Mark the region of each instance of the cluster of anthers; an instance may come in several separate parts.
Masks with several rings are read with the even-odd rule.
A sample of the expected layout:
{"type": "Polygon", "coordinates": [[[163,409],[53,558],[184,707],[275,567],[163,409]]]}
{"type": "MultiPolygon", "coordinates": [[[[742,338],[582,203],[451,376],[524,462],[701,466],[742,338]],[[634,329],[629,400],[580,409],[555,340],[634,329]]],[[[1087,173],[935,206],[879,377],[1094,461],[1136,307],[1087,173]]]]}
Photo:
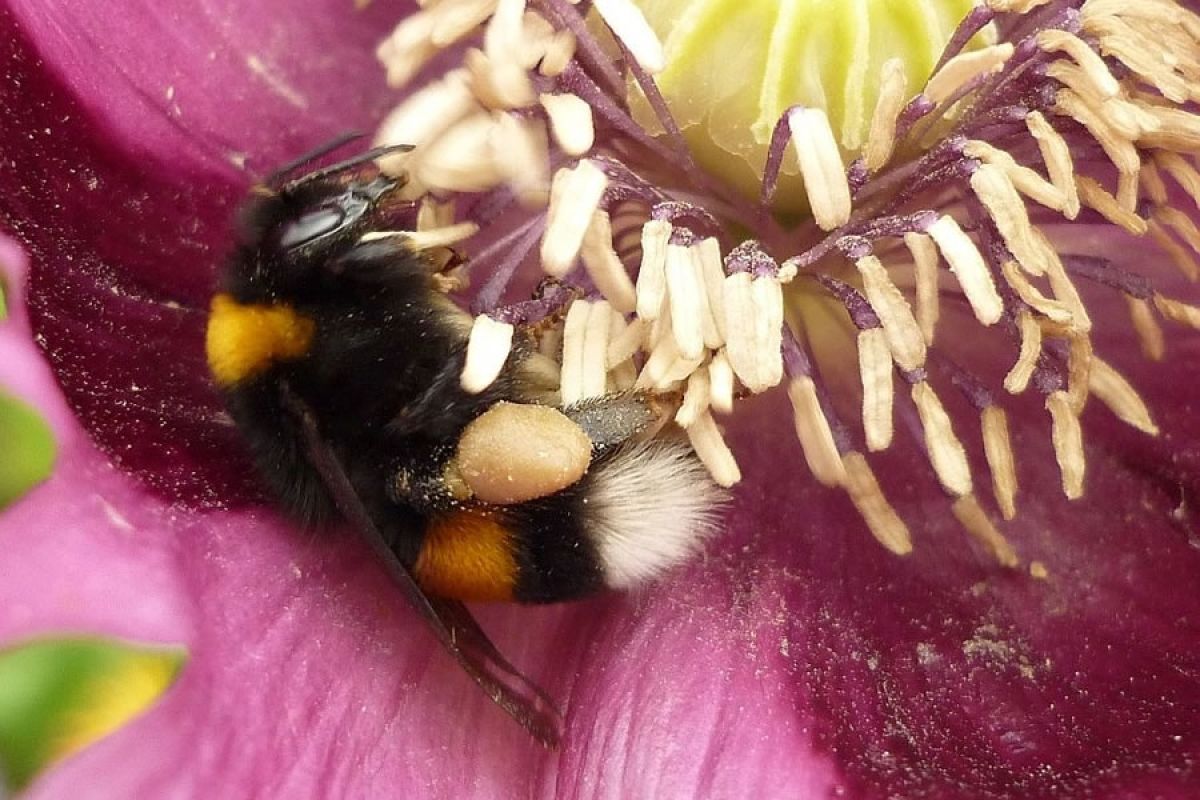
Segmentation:
{"type": "Polygon", "coordinates": [[[1081,282],[1121,294],[1146,357],[1164,358],[1163,320],[1200,328],[1200,309],[1160,293],[1152,279],[1102,256],[1072,254],[1054,241],[1067,223],[1118,226],[1159,250],[1141,262],[1171,261],[1191,281],[1199,275],[1200,230],[1173,200],[1200,202],[1200,117],[1191,110],[1200,98],[1200,18],[1172,0],[989,0],[961,21],[927,83],[913,92],[897,59],[884,63],[868,135],[847,168],[828,116],[819,108],[792,107],[775,125],[757,199],[748,199],[697,165],[652,76],[665,66],[664,48],[632,0],[427,0],[378,49],[392,85],[406,85],[441,51],[454,47],[462,61],[409,96],[380,127],[379,144],[414,144],[414,151],[385,159],[384,170],[407,174],[409,196],[423,204],[414,242],[442,245],[465,240],[470,272],[481,277],[463,385],[480,389],[497,374],[512,344],[514,321],[547,320],[539,347],[560,364],[562,403],[634,387],[663,395],[717,483],[733,485],[741,474],[713,416],[730,413],[738,399],[785,384],[804,457],[818,482],[845,490],[878,540],[897,554],[911,550],[910,530],[886,499],[864,453],[887,450],[898,431],[923,449],[961,524],[1007,566],[1020,560],[981,504],[961,436],[970,421],[942,402],[953,391],[976,413],[995,503],[1005,520],[1016,514],[1018,488],[1004,395],[1040,394],[1066,496],[1082,494],[1086,461],[1079,415],[1090,395],[1135,429],[1158,433],[1145,404],[1128,381],[1094,352],[1091,319],[1080,293],[1081,282]],[[569,290],[512,308],[499,305],[514,276],[535,263],[569,290]],[[771,209],[780,173],[798,169],[812,214],[786,223],[771,209]],[[636,121],[630,103],[639,93],[662,127],[652,134],[636,121]],[[837,414],[849,395],[860,401],[861,421],[852,425],[837,414]],[[849,362],[859,379],[834,386],[832,371],[849,362]],[[964,317],[948,337],[944,330],[951,312],[964,317]]]}

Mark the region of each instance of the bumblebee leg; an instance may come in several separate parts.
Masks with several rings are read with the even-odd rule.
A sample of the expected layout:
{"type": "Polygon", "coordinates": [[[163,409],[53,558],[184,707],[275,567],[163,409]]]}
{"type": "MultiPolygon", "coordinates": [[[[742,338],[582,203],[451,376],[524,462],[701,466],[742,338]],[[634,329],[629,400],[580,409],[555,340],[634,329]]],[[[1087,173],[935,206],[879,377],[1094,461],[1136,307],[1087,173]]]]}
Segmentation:
{"type": "Polygon", "coordinates": [[[595,448],[599,450],[624,443],[642,434],[651,435],[665,420],[665,414],[654,405],[651,397],[639,392],[626,392],[587,399],[563,408],[563,413],[583,429],[595,448]]]}

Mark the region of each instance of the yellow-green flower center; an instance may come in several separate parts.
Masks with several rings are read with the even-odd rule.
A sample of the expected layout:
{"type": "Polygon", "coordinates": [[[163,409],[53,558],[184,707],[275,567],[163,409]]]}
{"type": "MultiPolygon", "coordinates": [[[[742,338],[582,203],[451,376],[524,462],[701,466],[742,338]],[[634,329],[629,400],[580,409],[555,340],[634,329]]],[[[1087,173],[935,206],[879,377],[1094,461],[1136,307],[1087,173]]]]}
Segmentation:
{"type": "MultiPolygon", "coordinates": [[[[787,108],[797,104],[825,110],[848,163],[864,145],[878,96],[882,66],[891,59],[900,58],[912,93],[927,80],[956,26],[976,4],[971,0],[635,0],[666,48],[666,68],[654,78],[702,166],[753,197],[757,195],[773,127],[787,108]]],[[[777,203],[781,211],[802,211],[808,206],[793,155],[786,157],[777,203]]],[[[651,130],[655,127],[648,105],[638,96],[634,115],[651,130]]]]}

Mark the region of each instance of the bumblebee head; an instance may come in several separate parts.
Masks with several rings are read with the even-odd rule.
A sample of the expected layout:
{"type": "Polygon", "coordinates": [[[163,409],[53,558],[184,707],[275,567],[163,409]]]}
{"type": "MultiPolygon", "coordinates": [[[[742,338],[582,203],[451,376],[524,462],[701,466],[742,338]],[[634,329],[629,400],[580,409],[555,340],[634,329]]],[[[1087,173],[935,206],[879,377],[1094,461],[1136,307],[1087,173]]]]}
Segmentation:
{"type": "Polygon", "coordinates": [[[226,275],[225,290],[242,303],[298,301],[325,288],[338,278],[341,258],[357,245],[364,234],[379,227],[403,181],[377,174],[340,181],[329,179],[308,180],[276,190],[259,187],[241,212],[239,222],[239,244],[226,275]]]}
{"type": "MultiPolygon", "coordinates": [[[[376,149],[292,180],[282,180],[295,166],[290,164],[261,186],[255,187],[239,218],[238,244],[225,272],[223,290],[213,298],[206,341],[209,366],[219,386],[232,387],[263,372],[276,362],[302,357],[307,351],[316,325],[305,311],[335,291],[342,279],[347,256],[358,246],[364,234],[380,226],[404,181],[381,174],[368,162],[397,148],[376,149]]],[[[313,156],[307,156],[298,163],[310,162],[313,156]]]]}

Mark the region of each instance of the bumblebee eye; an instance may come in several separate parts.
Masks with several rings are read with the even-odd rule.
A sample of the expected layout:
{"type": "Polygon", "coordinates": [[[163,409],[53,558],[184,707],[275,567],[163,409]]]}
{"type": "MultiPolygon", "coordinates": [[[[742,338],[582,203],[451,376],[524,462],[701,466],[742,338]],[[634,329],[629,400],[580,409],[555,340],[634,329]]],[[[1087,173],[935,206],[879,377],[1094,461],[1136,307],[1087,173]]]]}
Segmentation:
{"type": "Polygon", "coordinates": [[[338,206],[328,205],[305,213],[284,227],[279,238],[279,245],[286,249],[295,249],[334,232],[341,228],[346,222],[346,210],[338,206]]]}

